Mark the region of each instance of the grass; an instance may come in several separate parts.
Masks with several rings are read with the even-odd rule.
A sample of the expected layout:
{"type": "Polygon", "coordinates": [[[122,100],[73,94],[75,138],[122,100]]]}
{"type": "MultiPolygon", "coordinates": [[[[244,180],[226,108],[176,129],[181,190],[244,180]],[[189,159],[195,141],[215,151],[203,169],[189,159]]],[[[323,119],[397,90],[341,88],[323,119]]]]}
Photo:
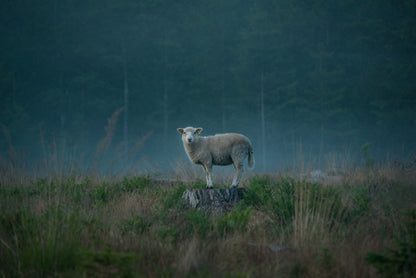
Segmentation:
{"type": "Polygon", "coordinates": [[[416,273],[411,260],[415,258],[415,240],[414,217],[416,209],[416,188],[414,174],[399,168],[374,168],[364,167],[344,174],[336,185],[329,182],[313,183],[301,178],[278,175],[253,176],[244,184],[247,191],[244,201],[240,202],[234,211],[222,216],[206,216],[201,212],[187,209],[181,196],[186,188],[204,186],[200,183],[167,182],[154,180],[148,175],[106,179],[87,175],[74,177],[50,176],[46,178],[4,178],[0,182],[0,276],[5,277],[254,277],[380,277],[415,277],[416,273]],[[280,246],[282,250],[276,251],[270,246],[280,246]]]}

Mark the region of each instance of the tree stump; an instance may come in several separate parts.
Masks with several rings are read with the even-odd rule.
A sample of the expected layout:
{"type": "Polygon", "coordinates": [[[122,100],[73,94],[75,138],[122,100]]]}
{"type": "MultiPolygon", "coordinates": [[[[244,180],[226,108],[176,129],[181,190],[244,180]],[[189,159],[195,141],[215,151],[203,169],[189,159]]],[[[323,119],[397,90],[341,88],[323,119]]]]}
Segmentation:
{"type": "Polygon", "coordinates": [[[220,189],[188,189],[183,193],[182,197],[187,203],[189,207],[194,208],[198,210],[203,209],[205,214],[211,215],[213,214],[218,215],[223,214],[227,212],[232,211],[237,203],[244,198],[244,193],[247,190],[240,188],[222,188],[220,189]]]}

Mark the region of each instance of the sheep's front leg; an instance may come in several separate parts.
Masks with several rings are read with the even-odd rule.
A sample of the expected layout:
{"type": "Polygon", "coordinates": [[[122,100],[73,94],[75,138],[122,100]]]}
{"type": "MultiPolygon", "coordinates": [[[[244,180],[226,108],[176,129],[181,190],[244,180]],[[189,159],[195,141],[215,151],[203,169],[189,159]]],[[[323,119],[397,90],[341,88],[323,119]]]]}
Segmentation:
{"type": "Polygon", "coordinates": [[[244,167],[242,163],[237,163],[239,164],[234,164],[235,171],[236,171],[234,175],[233,182],[232,180],[231,188],[235,188],[238,187],[239,183],[240,183],[241,179],[244,169],[244,167]]]}
{"type": "Polygon", "coordinates": [[[206,184],[207,182],[206,188],[208,189],[212,189],[213,187],[213,183],[211,174],[212,166],[211,164],[204,165],[204,163],[202,166],[204,170],[206,178],[206,184]]]}

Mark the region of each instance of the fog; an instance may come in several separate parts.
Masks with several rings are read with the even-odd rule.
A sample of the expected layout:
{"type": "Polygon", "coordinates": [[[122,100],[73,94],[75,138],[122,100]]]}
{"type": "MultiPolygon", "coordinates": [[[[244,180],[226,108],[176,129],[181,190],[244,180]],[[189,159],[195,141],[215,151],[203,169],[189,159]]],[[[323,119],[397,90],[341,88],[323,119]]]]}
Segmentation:
{"type": "Polygon", "coordinates": [[[252,140],[256,161],[256,172],[283,172],[287,170],[322,169],[365,166],[396,162],[403,163],[416,160],[416,1],[240,1],[236,0],[190,1],[83,1],[45,0],[41,1],[1,1],[0,6],[0,124],[0,151],[2,168],[18,167],[41,172],[71,168],[80,171],[98,170],[104,173],[162,173],[174,171],[179,167],[197,167],[189,164],[177,128],[191,126],[204,128],[203,135],[231,132],[243,133],[252,140]]]}

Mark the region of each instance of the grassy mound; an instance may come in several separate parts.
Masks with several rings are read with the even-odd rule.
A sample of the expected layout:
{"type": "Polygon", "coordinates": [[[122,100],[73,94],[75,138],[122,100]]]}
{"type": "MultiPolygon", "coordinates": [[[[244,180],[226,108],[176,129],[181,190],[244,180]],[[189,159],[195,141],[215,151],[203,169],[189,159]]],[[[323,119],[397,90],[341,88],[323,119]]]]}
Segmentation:
{"type": "Polygon", "coordinates": [[[187,210],[181,195],[187,187],[199,188],[202,184],[165,183],[152,180],[149,176],[127,177],[119,179],[102,179],[90,177],[51,178],[9,182],[1,182],[0,191],[0,275],[6,277],[197,277],[374,277],[381,273],[389,276],[412,277],[416,275],[412,262],[416,256],[414,221],[416,197],[414,179],[404,179],[400,169],[392,171],[362,169],[344,176],[341,184],[315,183],[283,176],[257,176],[248,180],[246,197],[234,211],[222,216],[205,216],[201,211],[187,210]]]}

